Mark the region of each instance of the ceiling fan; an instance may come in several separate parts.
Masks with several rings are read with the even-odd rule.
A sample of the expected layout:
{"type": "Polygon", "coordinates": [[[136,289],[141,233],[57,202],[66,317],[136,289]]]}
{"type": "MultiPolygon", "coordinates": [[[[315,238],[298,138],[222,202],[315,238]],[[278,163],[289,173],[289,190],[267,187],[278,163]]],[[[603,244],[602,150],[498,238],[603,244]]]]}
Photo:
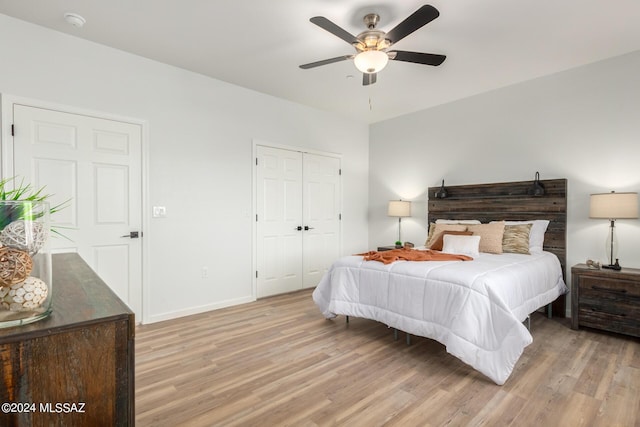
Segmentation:
{"type": "Polygon", "coordinates": [[[387,33],[376,29],[380,16],[374,13],[368,14],[363,19],[368,29],[355,36],[351,34],[326,18],[321,16],[311,17],[311,22],[345,41],[350,44],[356,49],[357,53],[350,55],[346,55],[301,65],[301,69],[308,69],[353,58],[355,66],[363,73],[363,85],[370,85],[375,83],[377,79],[377,73],[385,67],[389,60],[401,61],[436,66],[440,65],[446,59],[445,55],[395,50],[387,51],[391,46],[433,20],[439,16],[438,10],[430,5],[424,5],[387,33]]]}

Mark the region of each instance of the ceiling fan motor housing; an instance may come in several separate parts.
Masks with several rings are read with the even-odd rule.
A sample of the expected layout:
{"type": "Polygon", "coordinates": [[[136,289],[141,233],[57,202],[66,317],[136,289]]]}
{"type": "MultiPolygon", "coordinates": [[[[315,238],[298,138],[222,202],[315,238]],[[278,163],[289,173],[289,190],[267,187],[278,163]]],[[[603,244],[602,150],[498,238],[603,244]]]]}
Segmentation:
{"type": "Polygon", "coordinates": [[[363,20],[368,29],[368,30],[362,32],[356,37],[359,42],[352,45],[360,52],[370,50],[383,50],[388,48],[391,44],[391,42],[385,38],[386,33],[379,30],[375,30],[376,25],[379,23],[380,19],[379,15],[371,13],[365,16],[363,20]]]}
{"type": "Polygon", "coordinates": [[[385,38],[385,33],[381,31],[377,30],[368,30],[361,33],[356,36],[360,43],[354,43],[354,47],[359,51],[372,50],[382,50],[386,49],[391,45],[390,41],[385,38]]]}

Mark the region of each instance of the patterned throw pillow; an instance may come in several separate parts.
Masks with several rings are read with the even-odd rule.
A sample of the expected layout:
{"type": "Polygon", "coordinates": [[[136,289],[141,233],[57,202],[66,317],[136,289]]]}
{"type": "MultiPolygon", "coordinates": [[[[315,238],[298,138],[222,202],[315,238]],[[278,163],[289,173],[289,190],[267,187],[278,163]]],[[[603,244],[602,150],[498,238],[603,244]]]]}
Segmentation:
{"type": "Polygon", "coordinates": [[[529,247],[529,238],[532,224],[522,224],[520,225],[505,225],[503,240],[503,252],[510,253],[530,254],[529,247]]]}
{"type": "Polygon", "coordinates": [[[505,221],[505,225],[511,225],[532,224],[529,239],[529,249],[530,253],[538,253],[543,251],[545,233],[550,223],[550,220],[530,220],[528,221],[505,221]]]}

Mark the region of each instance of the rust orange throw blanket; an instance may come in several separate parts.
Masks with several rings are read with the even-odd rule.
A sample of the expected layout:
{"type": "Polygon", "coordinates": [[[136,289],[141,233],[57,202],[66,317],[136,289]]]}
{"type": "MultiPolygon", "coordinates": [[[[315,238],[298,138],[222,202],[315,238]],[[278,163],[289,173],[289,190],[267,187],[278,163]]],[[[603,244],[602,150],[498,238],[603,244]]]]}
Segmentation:
{"type": "Polygon", "coordinates": [[[465,255],[443,253],[438,251],[428,250],[400,249],[392,249],[394,250],[383,251],[379,252],[373,251],[357,255],[363,256],[365,261],[378,261],[387,264],[400,260],[411,261],[455,261],[459,260],[464,261],[473,260],[473,258],[465,255]]]}

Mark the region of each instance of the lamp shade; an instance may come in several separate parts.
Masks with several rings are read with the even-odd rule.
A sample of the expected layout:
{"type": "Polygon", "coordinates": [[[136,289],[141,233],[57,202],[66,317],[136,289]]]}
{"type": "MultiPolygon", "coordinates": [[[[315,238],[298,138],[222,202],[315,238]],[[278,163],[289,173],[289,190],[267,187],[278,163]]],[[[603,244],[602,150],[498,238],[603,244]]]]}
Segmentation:
{"type": "Polygon", "coordinates": [[[392,200],[394,201],[389,201],[388,210],[388,216],[395,217],[411,217],[411,201],[392,200]]]}
{"type": "Polygon", "coordinates": [[[615,220],[616,219],[631,219],[638,218],[638,193],[632,192],[624,192],[620,193],[613,192],[609,193],[592,194],[590,197],[590,218],[615,220]]]}
{"type": "Polygon", "coordinates": [[[354,61],[356,68],[360,71],[364,73],[376,73],[382,70],[387,64],[389,60],[388,55],[383,51],[372,50],[368,50],[359,53],[355,56],[354,61]]]}

